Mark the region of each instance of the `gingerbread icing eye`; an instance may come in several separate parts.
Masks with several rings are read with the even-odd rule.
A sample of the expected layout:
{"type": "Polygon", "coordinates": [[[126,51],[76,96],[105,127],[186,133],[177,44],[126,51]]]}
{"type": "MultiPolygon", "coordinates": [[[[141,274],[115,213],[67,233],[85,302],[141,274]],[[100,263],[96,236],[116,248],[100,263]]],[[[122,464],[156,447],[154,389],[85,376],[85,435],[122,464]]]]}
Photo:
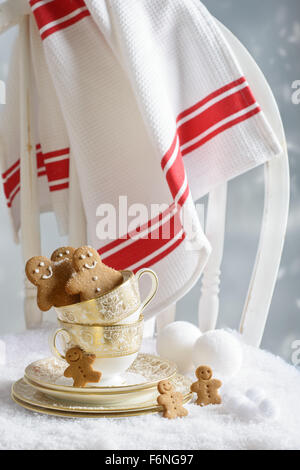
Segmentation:
{"type": "Polygon", "coordinates": [[[67,254],[70,254],[70,251],[68,250],[67,249],[65,253],[67,254]]]}
{"type": "Polygon", "coordinates": [[[91,252],[88,252],[88,256],[91,257],[93,256],[91,252]]]}
{"type": "Polygon", "coordinates": [[[63,254],[61,253],[59,253],[59,257],[63,257],[63,254]]]}
{"type": "Polygon", "coordinates": [[[44,262],[41,262],[40,261],[39,266],[44,267],[45,265],[45,263],[44,262]]]}
{"type": "Polygon", "coordinates": [[[38,268],[34,270],[34,273],[39,273],[39,269],[38,268]]]}
{"type": "Polygon", "coordinates": [[[79,259],[84,259],[87,257],[83,254],[82,253],[79,257],[79,259]]]}

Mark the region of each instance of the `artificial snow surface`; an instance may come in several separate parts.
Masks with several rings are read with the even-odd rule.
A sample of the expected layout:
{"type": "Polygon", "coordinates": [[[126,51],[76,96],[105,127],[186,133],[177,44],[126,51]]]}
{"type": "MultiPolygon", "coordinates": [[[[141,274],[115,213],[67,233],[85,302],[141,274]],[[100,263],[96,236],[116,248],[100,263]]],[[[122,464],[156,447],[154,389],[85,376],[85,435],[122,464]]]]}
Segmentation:
{"type": "MultiPolygon", "coordinates": [[[[221,389],[221,394],[226,392],[226,397],[244,393],[249,389],[263,389],[266,397],[276,404],[280,416],[275,420],[268,419],[249,421],[232,412],[226,401],[220,406],[199,407],[192,404],[186,405],[190,415],[182,419],[170,420],[164,419],[158,414],[126,418],[75,419],[59,418],[33,413],[18,406],[10,399],[10,391],[12,383],[23,376],[25,366],[38,359],[49,356],[48,344],[49,324],[40,329],[26,332],[21,335],[11,335],[0,338],[6,342],[7,366],[0,366],[0,449],[121,449],[252,449],[300,449],[300,373],[296,368],[287,364],[281,359],[267,352],[243,345],[243,364],[239,374],[221,389]]],[[[154,352],[154,342],[146,340],[143,348],[143,352],[154,352]]]]}

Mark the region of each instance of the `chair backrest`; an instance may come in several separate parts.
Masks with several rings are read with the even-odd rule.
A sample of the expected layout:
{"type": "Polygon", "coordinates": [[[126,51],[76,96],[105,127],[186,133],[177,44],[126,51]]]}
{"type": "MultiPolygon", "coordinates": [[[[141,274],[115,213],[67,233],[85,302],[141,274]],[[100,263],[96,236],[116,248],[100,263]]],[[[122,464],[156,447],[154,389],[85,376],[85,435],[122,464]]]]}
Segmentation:
{"type": "MultiPolygon", "coordinates": [[[[253,272],[240,323],[240,331],[249,343],[258,346],[262,339],[278,272],[286,230],[289,204],[289,178],[288,155],[284,131],[279,111],[271,90],[261,71],[247,50],[228,29],[219,23],[220,28],[242,68],[254,93],[283,147],[283,153],[280,157],[265,164],[265,203],[259,244],[253,272]]],[[[40,230],[35,196],[36,180],[35,161],[34,136],[29,132],[31,107],[30,101],[29,70],[26,61],[29,56],[30,43],[28,29],[28,16],[22,17],[28,10],[27,0],[10,0],[0,5],[0,33],[12,25],[20,22],[20,43],[22,50],[20,65],[21,126],[21,177],[23,181],[23,188],[21,209],[23,260],[40,251],[40,230]],[[28,207],[32,207],[28,218],[28,207]]],[[[227,184],[224,184],[211,192],[209,198],[206,228],[206,232],[212,246],[212,254],[203,274],[201,294],[198,313],[199,327],[203,332],[215,328],[219,311],[220,266],[222,261],[226,211],[227,184]]],[[[70,241],[77,246],[86,241],[85,219],[81,201],[79,200],[78,181],[75,168],[71,166],[70,185],[70,241]]],[[[33,326],[41,321],[42,317],[34,301],[32,287],[25,283],[25,316],[27,326],[33,326]]],[[[157,318],[157,329],[175,319],[176,306],[172,305],[157,318]]]]}
{"type": "MultiPolygon", "coordinates": [[[[20,57],[19,69],[20,75],[19,91],[20,99],[20,163],[21,183],[20,195],[21,205],[20,209],[21,227],[21,243],[24,262],[31,257],[41,253],[41,243],[37,189],[36,153],[33,121],[32,116],[33,103],[31,97],[30,56],[29,16],[30,10],[27,0],[10,0],[0,5],[0,33],[6,31],[9,27],[19,24],[19,35],[20,57]]],[[[70,243],[79,246],[86,244],[86,222],[81,199],[76,171],[71,158],[70,179],[69,232],[70,243]]],[[[24,284],[25,291],[24,300],[24,309],[25,321],[27,328],[34,327],[42,322],[43,316],[36,304],[36,288],[24,277],[24,284]]]]}
{"type": "MultiPolygon", "coordinates": [[[[254,267],[240,323],[240,332],[244,335],[246,342],[259,347],[263,334],[278,273],[286,231],[289,206],[290,183],[287,146],[282,122],[276,101],[264,76],[254,60],[245,48],[231,32],[223,25],[219,23],[220,28],[242,68],[255,96],[275,133],[279,139],[283,149],[283,153],[280,157],[265,164],[265,196],[264,209],[259,244],[254,267]]],[[[207,220],[207,235],[212,244],[213,252],[204,272],[202,284],[202,294],[199,304],[199,325],[202,332],[215,328],[219,309],[219,300],[220,266],[222,259],[225,223],[226,203],[226,185],[214,190],[209,196],[209,200],[207,220]]]]}

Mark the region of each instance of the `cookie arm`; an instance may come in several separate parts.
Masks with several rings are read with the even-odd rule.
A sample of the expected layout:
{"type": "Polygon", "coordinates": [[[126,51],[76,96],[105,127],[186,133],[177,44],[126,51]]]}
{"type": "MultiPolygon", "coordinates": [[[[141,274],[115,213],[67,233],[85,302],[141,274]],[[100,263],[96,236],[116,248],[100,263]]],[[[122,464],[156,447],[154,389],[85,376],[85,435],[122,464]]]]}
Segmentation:
{"type": "Polygon", "coordinates": [[[216,387],[216,388],[220,388],[222,386],[222,382],[220,380],[216,379],[212,379],[210,382],[210,384],[216,387]]]}
{"type": "Polygon", "coordinates": [[[93,354],[86,354],[84,358],[86,362],[90,365],[93,364],[94,360],[95,362],[96,356],[93,354]]]}
{"type": "Polygon", "coordinates": [[[40,290],[38,288],[37,299],[37,304],[40,310],[43,311],[48,311],[53,305],[52,301],[45,296],[41,294],[40,290]]]}
{"type": "Polygon", "coordinates": [[[71,366],[69,366],[64,372],[64,376],[68,378],[72,378],[73,375],[72,372],[71,366]]]}
{"type": "Polygon", "coordinates": [[[169,400],[168,396],[166,396],[162,394],[163,395],[159,395],[157,398],[157,403],[162,406],[164,406],[169,400]]]}
{"type": "Polygon", "coordinates": [[[72,276],[67,282],[65,286],[65,290],[68,294],[73,295],[75,295],[81,293],[82,289],[82,282],[79,274],[76,273],[72,275],[72,276]]]}
{"type": "Polygon", "coordinates": [[[175,399],[181,402],[183,401],[183,396],[181,392],[175,392],[173,395],[175,399]]]}
{"type": "Polygon", "coordinates": [[[198,390],[198,384],[199,386],[198,382],[195,382],[191,384],[190,390],[193,392],[197,392],[198,390]]]}

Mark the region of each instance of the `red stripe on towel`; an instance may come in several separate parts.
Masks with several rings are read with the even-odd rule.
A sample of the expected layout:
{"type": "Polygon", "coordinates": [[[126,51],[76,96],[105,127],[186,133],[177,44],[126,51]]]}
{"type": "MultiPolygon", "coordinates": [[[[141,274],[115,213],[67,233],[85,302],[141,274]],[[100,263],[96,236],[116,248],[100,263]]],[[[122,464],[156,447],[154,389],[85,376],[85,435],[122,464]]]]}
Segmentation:
{"type": "Polygon", "coordinates": [[[53,0],[49,2],[46,2],[30,0],[30,5],[33,11],[42,39],[44,39],[55,32],[66,28],[74,24],[85,17],[90,16],[90,13],[83,0],[53,0]]]}
{"type": "Polygon", "coordinates": [[[69,158],[60,161],[54,162],[46,162],[45,164],[48,181],[51,182],[58,180],[64,179],[69,177],[69,158]]]}
{"type": "Polygon", "coordinates": [[[163,259],[171,253],[184,241],[186,236],[184,232],[182,235],[174,244],[169,247],[163,252],[156,256],[155,256],[148,261],[143,263],[137,267],[132,270],[135,274],[139,269],[144,268],[150,267],[152,266],[163,259]]]}
{"type": "Polygon", "coordinates": [[[103,247],[99,252],[106,264],[119,270],[128,268],[138,263],[139,264],[144,259],[159,250],[162,250],[165,245],[169,245],[172,240],[179,234],[182,229],[182,226],[179,212],[176,212],[169,220],[148,234],[147,238],[143,238],[133,239],[131,243],[124,246],[120,245],[119,250],[109,256],[102,255],[103,251],[103,247]]]}
{"type": "Polygon", "coordinates": [[[256,108],[248,113],[244,114],[244,115],[229,122],[220,127],[216,130],[212,132],[202,139],[183,150],[182,151],[182,155],[184,156],[203,145],[210,140],[226,130],[231,128],[235,126],[235,125],[247,120],[262,111],[261,110],[261,109],[258,105],[256,108]]]}
{"type": "Polygon", "coordinates": [[[149,220],[142,225],[137,226],[135,230],[130,232],[126,234],[122,237],[115,240],[109,243],[100,249],[99,250],[99,254],[102,255],[115,248],[123,244],[128,240],[132,238],[137,236],[137,233],[144,234],[144,232],[151,233],[151,228],[157,224],[162,225],[162,220],[172,213],[172,211],[175,211],[175,204],[170,205],[165,211],[161,212],[155,217],[149,220]]]}
{"type": "Polygon", "coordinates": [[[69,183],[67,182],[65,183],[64,183],[52,186],[49,187],[50,192],[54,192],[59,190],[68,189],[69,187],[69,183]]]}
{"type": "Polygon", "coordinates": [[[194,139],[201,134],[205,132],[222,121],[247,108],[255,103],[255,99],[252,94],[249,88],[245,88],[223,99],[178,127],[178,133],[181,146],[194,139]]]}
{"type": "Polygon", "coordinates": [[[18,187],[11,197],[7,202],[7,206],[10,208],[11,207],[14,200],[16,196],[20,191],[20,187],[18,187]]]}
{"type": "Polygon", "coordinates": [[[15,163],[8,168],[3,174],[2,172],[2,178],[5,179],[6,179],[6,176],[14,170],[20,163],[20,159],[18,159],[15,163]]]}
{"type": "Polygon", "coordinates": [[[4,186],[4,192],[7,199],[8,200],[9,200],[11,195],[15,189],[20,183],[20,168],[18,168],[11,174],[3,184],[4,186]]]}
{"type": "Polygon", "coordinates": [[[177,122],[194,112],[198,109],[203,106],[210,101],[224,93],[240,85],[245,82],[246,82],[246,77],[242,77],[230,83],[213,92],[203,99],[187,109],[178,115],[177,120],[177,122]]]}

